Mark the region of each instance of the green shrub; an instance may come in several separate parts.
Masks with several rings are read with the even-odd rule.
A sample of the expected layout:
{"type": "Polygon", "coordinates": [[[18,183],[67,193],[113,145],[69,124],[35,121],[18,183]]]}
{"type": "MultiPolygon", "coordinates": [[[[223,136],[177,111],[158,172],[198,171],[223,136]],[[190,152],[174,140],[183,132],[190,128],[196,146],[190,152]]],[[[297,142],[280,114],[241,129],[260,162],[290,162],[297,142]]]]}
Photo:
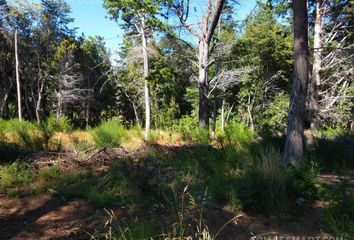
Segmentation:
{"type": "Polygon", "coordinates": [[[234,120],[234,121],[229,122],[225,128],[225,135],[227,140],[229,144],[231,144],[239,150],[244,150],[248,149],[249,145],[255,141],[256,139],[256,134],[249,128],[245,126],[245,125],[234,120]]]}
{"type": "Polygon", "coordinates": [[[313,162],[303,160],[297,168],[290,166],[288,167],[286,172],[287,178],[288,194],[294,198],[301,197],[308,200],[314,200],[319,197],[320,192],[321,188],[319,187],[319,183],[317,179],[317,175],[319,174],[319,169],[317,165],[313,162]]]}
{"type": "Polygon", "coordinates": [[[4,192],[6,193],[13,188],[20,187],[26,185],[27,185],[33,181],[33,173],[29,164],[24,162],[18,161],[15,162],[9,165],[3,166],[0,167],[0,192],[4,192]]]}
{"type": "Polygon", "coordinates": [[[108,121],[103,122],[97,127],[93,130],[93,137],[95,142],[98,147],[119,147],[126,136],[126,131],[123,126],[118,120],[113,119],[108,121]]]}
{"type": "Polygon", "coordinates": [[[173,131],[181,133],[182,137],[182,140],[187,141],[189,141],[198,144],[205,145],[209,144],[210,139],[210,135],[209,131],[205,129],[201,129],[198,125],[198,120],[193,117],[189,116],[183,116],[180,120],[179,118],[178,124],[174,124],[172,128],[174,130],[173,131]]]}
{"type": "Polygon", "coordinates": [[[207,129],[203,129],[198,127],[194,129],[193,129],[191,133],[192,138],[190,139],[194,142],[198,144],[205,145],[209,144],[209,131],[207,129]]]}
{"type": "Polygon", "coordinates": [[[66,116],[62,116],[58,118],[55,115],[51,114],[45,121],[41,121],[38,125],[44,140],[46,147],[48,148],[49,141],[56,132],[67,132],[71,130],[72,130],[72,126],[70,122],[66,116]]]}
{"type": "Polygon", "coordinates": [[[352,136],[353,134],[349,131],[343,128],[339,127],[331,128],[333,127],[326,127],[318,131],[318,134],[323,138],[331,138],[347,136],[352,136]]]}
{"type": "Polygon", "coordinates": [[[14,119],[9,121],[9,131],[16,139],[19,144],[24,148],[33,151],[42,149],[44,142],[44,140],[40,133],[39,129],[36,124],[23,120],[24,121],[19,121],[18,119],[14,119]]]}
{"type": "Polygon", "coordinates": [[[281,93],[276,96],[274,100],[268,107],[264,112],[264,113],[261,120],[259,121],[262,129],[266,129],[277,133],[285,133],[287,126],[287,121],[289,105],[289,97],[287,94],[281,93]]]}

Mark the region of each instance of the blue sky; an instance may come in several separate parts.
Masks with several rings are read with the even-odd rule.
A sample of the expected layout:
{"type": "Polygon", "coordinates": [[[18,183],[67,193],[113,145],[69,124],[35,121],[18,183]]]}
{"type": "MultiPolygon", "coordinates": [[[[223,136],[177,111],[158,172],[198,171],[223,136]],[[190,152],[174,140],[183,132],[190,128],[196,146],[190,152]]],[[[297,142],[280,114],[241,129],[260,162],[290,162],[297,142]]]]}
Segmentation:
{"type": "MultiPolygon", "coordinates": [[[[120,30],[119,25],[115,22],[110,20],[107,16],[106,10],[102,6],[103,4],[101,0],[67,0],[67,3],[71,6],[72,10],[72,17],[75,18],[75,22],[71,25],[79,28],[77,33],[81,34],[82,31],[86,36],[92,36],[99,35],[105,38],[107,47],[113,52],[117,49],[119,49],[119,46],[122,42],[122,30],[120,30]]],[[[256,5],[256,0],[239,0],[240,5],[236,7],[236,15],[235,17],[239,20],[243,20],[256,5]]],[[[191,0],[197,5],[206,2],[206,0],[191,0]]]]}
{"type": "MultiPolygon", "coordinates": [[[[98,35],[104,37],[106,42],[106,46],[109,48],[112,53],[116,52],[122,42],[122,37],[123,31],[119,28],[119,24],[109,19],[105,9],[103,7],[103,0],[66,0],[72,11],[71,16],[76,20],[70,25],[73,27],[78,27],[77,35],[81,35],[82,32],[86,36],[94,36],[98,35]]],[[[250,12],[254,8],[256,4],[256,0],[239,0],[239,5],[235,7],[235,16],[236,20],[243,20],[250,12]]],[[[201,8],[206,5],[207,0],[190,0],[193,7],[196,12],[201,12],[201,8]]],[[[37,3],[41,0],[28,0],[28,2],[33,2],[37,3]]],[[[191,21],[197,21],[197,17],[195,16],[191,21]]]]}

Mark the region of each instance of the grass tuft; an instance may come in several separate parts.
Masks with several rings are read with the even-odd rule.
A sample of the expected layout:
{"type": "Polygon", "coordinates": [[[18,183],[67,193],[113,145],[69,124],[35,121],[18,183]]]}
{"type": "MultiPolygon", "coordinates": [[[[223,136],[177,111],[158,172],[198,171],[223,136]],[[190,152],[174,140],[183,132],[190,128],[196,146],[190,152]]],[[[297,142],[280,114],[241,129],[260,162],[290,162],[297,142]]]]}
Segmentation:
{"type": "Polygon", "coordinates": [[[123,126],[118,120],[113,119],[101,123],[99,126],[94,129],[93,133],[93,137],[95,142],[98,147],[119,147],[126,136],[126,131],[123,126]]]}

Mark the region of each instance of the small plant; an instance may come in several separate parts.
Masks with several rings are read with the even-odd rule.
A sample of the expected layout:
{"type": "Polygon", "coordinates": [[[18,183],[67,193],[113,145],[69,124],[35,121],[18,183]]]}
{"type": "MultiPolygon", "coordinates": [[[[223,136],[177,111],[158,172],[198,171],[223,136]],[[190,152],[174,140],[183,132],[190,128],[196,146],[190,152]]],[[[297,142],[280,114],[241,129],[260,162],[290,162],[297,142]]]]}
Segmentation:
{"type": "Polygon", "coordinates": [[[252,130],[245,126],[243,124],[236,121],[231,121],[225,128],[225,134],[227,142],[227,144],[229,144],[233,146],[240,152],[247,152],[249,147],[251,143],[255,141],[256,137],[256,135],[252,130]]]}
{"type": "Polygon", "coordinates": [[[317,177],[319,170],[318,166],[313,162],[308,161],[304,160],[297,168],[290,166],[288,167],[286,172],[287,178],[287,184],[289,193],[288,194],[293,197],[296,198],[300,197],[304,198],[308,200],[314,200],[319,197],[320,191],[321,189],[318,182],[317,177]]]}
{"type": "Polygon", "coordinates": [[[47,149],[50,140],[56,132],[66,132],[72,130],[72,126],[69,121],[67,117],[63,116],[62,116],[58,118],[55,115],[51,114],[45,121],[41,121],[38,125],[39,129],[40,130],[44,140],[47,149]]]}
{"type": "Polygon", "coordinates": [[[101,123],[98,127],[94,129],[93,133],[93,137],[95,142],[98,147],[119,147],[126,136],[126,131],[123,126],[118,120],[112,119],[113,120],[106,121],[101,123]]]}
{"type": "Polygon", "coordinates": [[[6,193],[15,188],[30,184],[33,180],[33,173],[29,164],[19,161],[17,161],[9,165],[3,166],[0,167],[0,192],[5,193],[6,193]]]}

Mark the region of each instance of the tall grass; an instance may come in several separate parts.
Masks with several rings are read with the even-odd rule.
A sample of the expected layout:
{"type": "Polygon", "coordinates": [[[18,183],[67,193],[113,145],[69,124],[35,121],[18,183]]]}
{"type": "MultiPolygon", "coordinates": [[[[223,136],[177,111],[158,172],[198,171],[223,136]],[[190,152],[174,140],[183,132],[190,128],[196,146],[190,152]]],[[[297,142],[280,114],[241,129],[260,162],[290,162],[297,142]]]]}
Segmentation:
{"type": "Polygon", "coordinates": [[[117,120],[113,119],[101,123],[100,125],[93,130],[93,137],[95,142],[98,147],[117,147],[121,146],[121,144],[124,138],[126,138],[126,131],[123,125],[117,120]]]}
{"type": "Polygon", "coordinates": [[[287,180],[285,172],[286,172],[281,163],[281,155],[278,150],[269,147],[263,151],[260,158],[255,160],[254,164],[248,170],[246,169],[243,175],[238,179],[236,188],[238,196],[246,209],[252,209],[256,211],[264,213],[277,212],[283,212],[287,210],[287,185],[286,187],[287,180]]]}
{"type": "Polygon", "coordinates": [[[28,150],[34,151],[42,149],[44,141],[43,137],[37,125],[28,121],[22,120],[24,121],[20,121],[17,119],[13,119],[9,121],[8,122],[8,131],[9,133],[19,145],[28,150]]]}

